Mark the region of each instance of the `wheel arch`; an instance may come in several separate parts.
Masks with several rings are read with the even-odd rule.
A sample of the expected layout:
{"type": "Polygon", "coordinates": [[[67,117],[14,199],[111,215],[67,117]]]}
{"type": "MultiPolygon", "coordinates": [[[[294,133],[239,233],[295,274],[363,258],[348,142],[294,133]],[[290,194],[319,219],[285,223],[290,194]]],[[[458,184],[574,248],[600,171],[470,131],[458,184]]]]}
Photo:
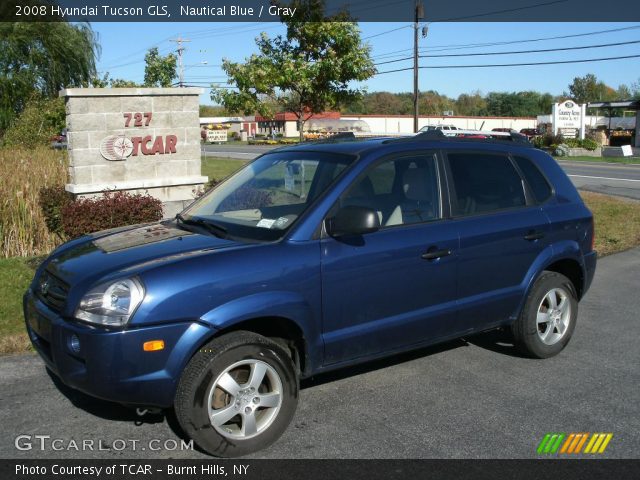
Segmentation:
{"type": "Polygon", "coordinates": [[[555,272],[563,275],[569,279],[573,285],[577,300],[581,299],[583,292],[585,275],[582,267],[576,259],[572,258],[563,258],[555,261],[549,265],[546,266],[545,270],[555,272]]]}
{"type": "Polygon", "coordinates": [[[268,338],[280,344],[285,350],[289,352],[299,374],[304,376],[310,367],[309,352],[306,339],[302,329],[294,320],[281,316],[256,316],[229,325],[225,328],[216,331],[214,335],[207,339],[205,343],[209,342],[214,338],[236,331],[248,331],[268,338]]]}
{"type": "Polygon", "coordinates": [[[580,249],[576,242],[567,242],[567,244],[559,245],[550,245],[539,255],[533,263],[523,281],[522,288],[523,293],[522,298],[516,310],[510,318],[510,323],[517,318],[524,307],[526,300],[535,282],[544,271],[552,271],[566,276],[571,282],[574,288],[577,300],[580,300],[584,292],[585,283],[585,270],[584,265],[581,261],[580,249]]]}

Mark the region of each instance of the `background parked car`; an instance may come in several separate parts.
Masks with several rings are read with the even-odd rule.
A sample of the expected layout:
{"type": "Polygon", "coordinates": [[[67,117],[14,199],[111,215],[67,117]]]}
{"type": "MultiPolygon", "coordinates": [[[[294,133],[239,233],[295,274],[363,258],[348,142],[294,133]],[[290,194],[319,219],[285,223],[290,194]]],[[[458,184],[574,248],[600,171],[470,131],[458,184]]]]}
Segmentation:
{"type": "Polygon", "coordinates": [[[455,125],[439,124],[437,125],[428,125],[420,129],[419,132],[434,131],[442,131],[445,136],[455,136],[455,133],[453,131],[459,130],[455,125]]]}
{"type": "Polygon", "coordinates": [[[530,140],[534,138],[535,137],[540,135],[540,132],[535,128],[525,128],[520,130],[520,133],[524,135],[530,140]]]}

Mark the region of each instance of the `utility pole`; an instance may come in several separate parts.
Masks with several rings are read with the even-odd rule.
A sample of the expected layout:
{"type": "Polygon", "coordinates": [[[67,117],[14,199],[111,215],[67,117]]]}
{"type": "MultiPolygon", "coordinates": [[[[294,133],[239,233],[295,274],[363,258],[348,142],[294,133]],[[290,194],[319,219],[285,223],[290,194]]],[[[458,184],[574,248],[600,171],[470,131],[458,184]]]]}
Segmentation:
{"type": "Polygon", "coordinates": [[[415,7],[414,40],[414,69],[413,67],[414,93],[414,133],[417,133],[419,129],[418,123],[419,113],[419,89],[418,85],[419,59],[419,48],[418,39],[419,23],[420,19],[424,17],[424,7],[420,0],[416,0],[415,7]]]}
{"type": "Polygon", "coordinates": [[[178,62],[179,76],[179,87],[182,88],[184,84],[184,71],[183,54],[185,47],[181,44],[186,43],[192,41],[190,40],[179,37],[176,39],[172,39],[169,41],[175,42],[177,45],[178,62]]]}

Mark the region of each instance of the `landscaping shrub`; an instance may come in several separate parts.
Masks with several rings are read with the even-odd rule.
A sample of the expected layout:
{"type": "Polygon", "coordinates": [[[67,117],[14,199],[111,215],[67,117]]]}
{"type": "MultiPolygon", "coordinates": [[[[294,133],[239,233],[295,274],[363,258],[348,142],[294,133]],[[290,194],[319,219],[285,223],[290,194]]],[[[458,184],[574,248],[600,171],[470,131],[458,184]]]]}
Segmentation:
{"type": "Polygon", "coordinates": [[[563,143],[570,148],[583,148],[592,151],[597,149],[600,145],[594,139],[590,138],[586,138],[582,140],[578,138],[567,138],[569,139],[564,139],[563,143]]]}
{"type": "Polygon", "coordinates": [[[248,141],[248,145],[275,145],[282,144],[286,145],[299,143],[299,139],[295,138],[280,138],[276,140],[272,139],[268,139],[260,138],[256,138],[248,141]]]}
{"type": "Polygon", "coordinates": [[[565,138],[560,134],[556,135],[550,134],[552,133],[548,133],[540,137],[536,137],[534,140],[534,145],[540,148],[546,147],[554,149],[555,146],[565,143],[565,138]]]}
{"type": "Polygon", "coordinates": [[[577,138],[568,138],[564,140],[564,144],[565,144],[570,148],[581,148],[581,140],[577,138]]]}
{"type": "Polygon", "coordinates": [[[554,155],[558,157],[568,156],[569,150],[569,146],[568,148],[567,144],[564,143],[559,145],[554,149],[554,155]]]}
{"type": "Polygon", "coordinates": [[[582,148],[584,148],[588,150],[593,151],[600,147],[600,144],[595,140],[591,138],[585,138],[582,142],[582,148]]]}
{"type": "Polygon", "coordinates": [[[73,202],[73,195],[65,190],[64,186],[60,185],[54,186],[47,186],[40,189],[39,204],[42,210],[47,228],[52,233],[58,235],[59,238],[63,239],[62,210],[68,203],[73,202]]]}
{"type": "Polygon", "coordinates": [[[536,136],[531,140],[532,144],[537,148],[541,148],[549,146],[547,145],[546,145],[544,136],[536,136]]]}
{"type": "Polygon", "coordinates": [[[147,194],[132,194],[122,191],[114,192],[107,191],[100,197],[94,198],[78,199],[63,206],[61,210],[62,216],[62,228],[66,236],[71,239],[93,232],[121,226],[157,221],[162,218],[162,202],[147,194]]]}

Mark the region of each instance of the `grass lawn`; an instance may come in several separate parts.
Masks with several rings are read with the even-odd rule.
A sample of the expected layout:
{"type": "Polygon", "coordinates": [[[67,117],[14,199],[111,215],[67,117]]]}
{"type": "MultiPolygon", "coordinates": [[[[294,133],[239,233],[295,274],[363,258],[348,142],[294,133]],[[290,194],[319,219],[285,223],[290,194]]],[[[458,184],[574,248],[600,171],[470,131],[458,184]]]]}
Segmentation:
{"type": "Polygon", "coordinates": [[[13,258],[0,259],[0,354],[20,353],[26,351],[30,346],[25,330],[22,309],[22,297],[32,279],[34,272],[34,265],[30,258],[15,257],[13,258]]]}
{"type": "Polygon", "coordinates": [[[240,159],[234,159],[202,156],[202,175],[208,176],[210,181],[214,179],[219,181],[227,177],[246,164],[248,161],[240,159]]]}
{"type": "Polygon", "coordinates": [[[640,244],[640,202],[632,200],[595,193],[581,191],[581,196],[594,215],[596,236],[595,247],[600,257],[606,255],[626,250],[640,244]]]}
{"type": "Polygon", "coordinates": [[[610,163],[633,164],[640,164],[640,157],[601,157],[579,156],[573,157],[553,157],[557,160],[566,161],[583,161],[587,162],[610,163]]]}
{"type": "MultiPolygon", "coordinates": [[[[15,257],[16,258],[0,259],[0,355],[24,352],[30,350],[30,345],[24,327],[22,309],[22,296],[28,287],[34,273],[36,261],[34,257],[27,258],[15,257]]],[[[618,198],[590,192],[580,192],[586,203],[594,214],[596,227],[596,239],[595,246],[601,257],[640,245],[640,202],[618,198]]],[[[246,163],[246,161],[211,157],[203,160],[202,168],[203,174],[219,180],[229,175],[246,163]]]]}

